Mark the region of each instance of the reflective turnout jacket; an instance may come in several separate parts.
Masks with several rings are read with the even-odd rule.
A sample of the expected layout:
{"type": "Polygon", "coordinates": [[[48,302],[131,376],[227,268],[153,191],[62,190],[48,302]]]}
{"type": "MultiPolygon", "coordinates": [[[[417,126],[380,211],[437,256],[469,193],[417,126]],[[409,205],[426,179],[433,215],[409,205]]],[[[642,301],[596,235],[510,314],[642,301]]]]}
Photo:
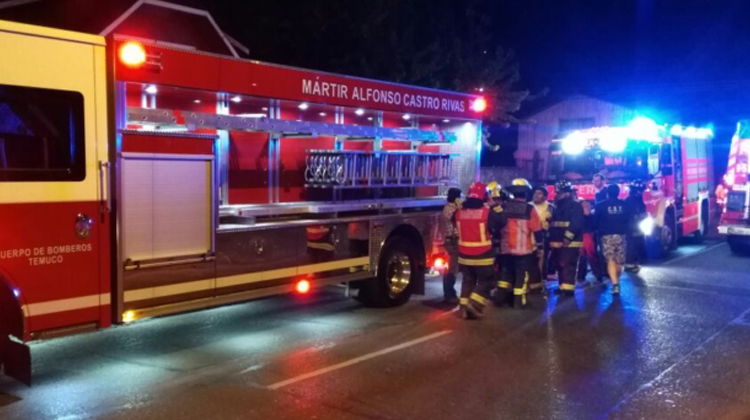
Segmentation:
{"type": "Polygon", "coordinates": [[[520,255],[528,255],[534,252],[536,247],[534,234],[542,229],[542,224],[539,215],[533,205],[529,204],[524,201],[514,200],[510,200],[505,204],[501,217],[502,232],[501,233],[501,254],[520,255]]]}
{"type": "Polygon", "coordinates": [[[495,258],[495,253],[493,249],[491,232],[496,231],[499,227],[499,214],[491,210],[486,206],[474,209],[468,208],[463,208],[457,212],[455,217],[459,240],[458,244],[459,250],[459,264],[470,266],[490,266],[494,265],[495,258]]]}
{"type": "Polygon", "coordinates": [[[584,222],[583,208],[581,204],[571,198],[566,199],[558,202],[550,222],[549,240],[551,248],[564,248],[562,247],[578,248],[582,247],[584,222]]]}

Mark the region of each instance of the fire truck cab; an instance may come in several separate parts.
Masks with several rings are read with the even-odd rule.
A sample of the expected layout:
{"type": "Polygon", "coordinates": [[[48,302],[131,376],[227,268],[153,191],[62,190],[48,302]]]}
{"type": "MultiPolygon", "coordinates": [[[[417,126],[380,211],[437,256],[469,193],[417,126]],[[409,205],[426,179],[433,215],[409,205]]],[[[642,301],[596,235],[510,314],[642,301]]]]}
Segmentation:
{"type": "Polygon", "coordinates": [[[723,179],[723,183],[718,187],[720,191],[716,196],[722,208],[722,212],[719,225],[719,233],[727,235],[728,244],[734,253],[746,255],[750,249],[750,192],[748,184],[748,167],[750,156],[750,121],[745,120],[738,123],[736,132],[732,140],[728,162],[727,172],[723,179]]]}
{"type": "Polygon", "coordinates": [[[556,180],[568,179],[576,186],[580,199],[594,200],[596,192],[591,180],[595,174],[602,174],[608,183],[621,183],[621,198],[628,195],[630,182],[642,179],[648,186],[643,196],[650,217],[639,226],[648,237],[649,248],[656,257],[664,257],[675,247],[680,237],[692,235],[702,239],[706,234],[710,218],[709,193],[711,186],[710,129],[690,127],[684,128],[678,125],[670,127],[657,125],[653,120],[640,116],[623,127],[598,127],[574,131],[552,142],[549,161],[550,189],[556,180]]]}
{"type": "MultiPolygon", "coordinates": [[[[0,21],[0,216],[0,364],[6,374],[30,383],[31,357],[27,341],[133,322],[139,319],[211,307],[284,293],[303,293],[328,285],[341,285],[367,305],[384,307],[404,304],[412,294],[422,294],[444,199],[439,195],[450,186],[467,186],[478,178],[482,115],[487,105],[484,97],[325,73],[204,52],[199,48],[114,33],[104,37],[0,21]]],[[[193,16],[206,16],[204,12],[160,2],[148,2],[148,11],[160,7],[193,16]]]]}

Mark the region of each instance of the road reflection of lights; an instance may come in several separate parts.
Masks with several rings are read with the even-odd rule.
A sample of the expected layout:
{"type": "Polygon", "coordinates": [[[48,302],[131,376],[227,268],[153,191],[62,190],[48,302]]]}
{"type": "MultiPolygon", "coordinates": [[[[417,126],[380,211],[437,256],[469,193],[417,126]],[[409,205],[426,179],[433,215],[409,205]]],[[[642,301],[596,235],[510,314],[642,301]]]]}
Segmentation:
{"type": "Polygon", "coordinates": [[[601,317],[607,310],[611,306],[614,301],[613,295],[607,289],[600,294],[599,299],[597,303],[596,313],[594,315],[592,322],[593,325],[598,325],[601,317]]]}
{"type": "Polygon", "coordinates": [[[544,314],[540,318],[540,323],[541,325],[549,323],[552,316],[558,303],[559,297],[555,292],[556,288],[549,288],[548,286],[547,291],[548,295],[546,308],[544,314]]]}
{"type": "Polygon", "coordinates": [[[574,295],[575,302],[578,309],[581,310],[585,309],[585,288],[581,289],[578,289],[574,295]]]}

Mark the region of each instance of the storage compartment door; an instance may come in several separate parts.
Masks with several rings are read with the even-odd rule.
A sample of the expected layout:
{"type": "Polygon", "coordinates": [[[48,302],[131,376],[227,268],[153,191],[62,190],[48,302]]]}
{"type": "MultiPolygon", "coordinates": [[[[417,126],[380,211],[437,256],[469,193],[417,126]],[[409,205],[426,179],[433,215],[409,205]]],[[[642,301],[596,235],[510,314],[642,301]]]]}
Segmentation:
{"type": "Polygon", "coordinates": [[[213,253],[212,165],[212,161],[193,157],[174,159],[156,158],[127,158],[123,160],[122,173],[123,215],[123,259],[127,263],[145,263],[154,260],[189,258],[213,253]]]}

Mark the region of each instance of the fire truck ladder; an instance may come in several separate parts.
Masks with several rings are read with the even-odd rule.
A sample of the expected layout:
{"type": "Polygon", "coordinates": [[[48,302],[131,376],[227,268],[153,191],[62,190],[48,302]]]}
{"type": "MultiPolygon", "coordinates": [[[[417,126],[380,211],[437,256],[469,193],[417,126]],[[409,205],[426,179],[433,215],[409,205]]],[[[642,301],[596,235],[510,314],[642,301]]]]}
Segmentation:
{"type": "MultiPolygon", "coordinates": [[[[455,154],[443,153],[429,153],[413,151],[385,151],[309,150],[306,157],[305,184],[306,188],[327,188],[336,191],[347,189],[376,189],[400,187],[454,186],[453,171],[455,154]]],[[[128,123],[148,125],[153,131],[167,133],[179,131],[201,129],[265,132],[276,138],[307,136],[332,136],[339,140],[361,140],[388,139],[427,144],[446,144],[455,142],[458,138],[456,133],[451,131],[423,130],[412,128],[393,128],[282,120],[263,117],[257,118],[163,109],[153,109],[129,107],[127,117],[128,123]]],[[[278,171],[270,176],[269,185],[278,185],[278,171]]],[[[276,146],[272,160],[279,162],[278,150],[276,146]]],[[[278,198],[272,198],[270,202],[276,202],[278,198]]]]}
{"type": "Polygon", "coordinates": [[[409,151],[384,151],[376,152],[329,150],[309,150],[306,160],[305,182],[307,187],[342,189],[363,188],[439,186],[452,185],[453,163],[454,154],[440,153],[424,153],[409,151]]]}
{"type": "Polygon", "coordinates": [[[267,132],[282,135],[336,136],[347,139],[383,138],[395,140],[429,143],[454,143],[457,139],[456,133],[451,131],[425,130],[410,128],[394,128],[363,126],[284,120],[263,117],[257,118],[162,109],[150,109],[135,107],[128,107],[127,122],[150,124],[166,129],[173,127],[187,128],[192,131],[197,128],[223,130],[267,132]]]}

